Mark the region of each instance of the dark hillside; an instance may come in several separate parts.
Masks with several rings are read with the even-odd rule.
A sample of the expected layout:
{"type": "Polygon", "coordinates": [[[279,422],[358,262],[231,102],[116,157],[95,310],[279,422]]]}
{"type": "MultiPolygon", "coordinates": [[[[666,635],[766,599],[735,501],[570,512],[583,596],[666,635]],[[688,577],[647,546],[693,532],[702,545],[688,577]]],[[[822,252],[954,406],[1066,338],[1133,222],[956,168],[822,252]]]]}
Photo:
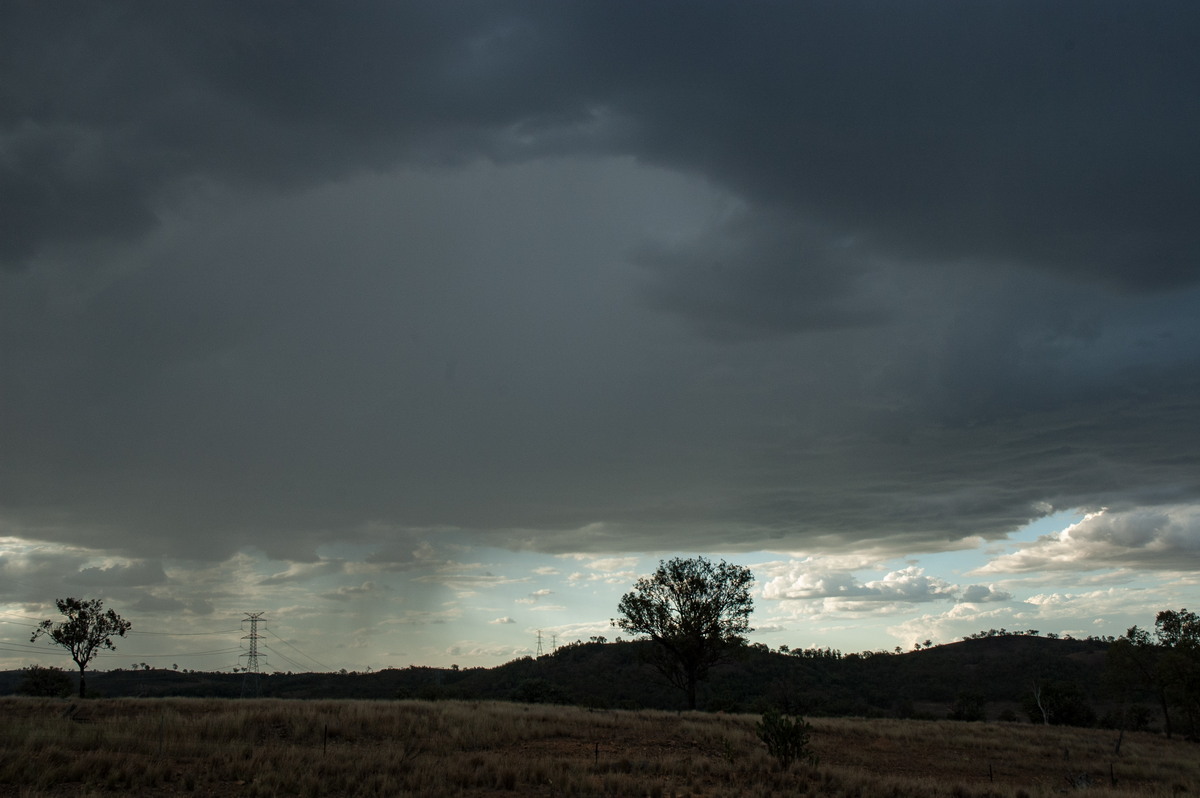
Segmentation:
{"type": "Polygon", "coordinates": [[[987,701],[1005,701],[1024,694],[1035,680],[1067,681],[1098,687],[1101,681],[1108,643],[1094,640],[1065,640],[1031,636],[1002,636],[967,640],[891,657],[894,687],[914,700],[952,701],[960,691],[969,690],[981,693],[987,701]]]}
{"type": "MultiPolygon", "coordinates": [[[[1004,708],[1017,711],[1037,680],[1073,684],[1096,707],[1107,699],[1102,690],[1106,643],[1098,640],[1069,640],[1010,635],[975,639],[904,653],[771,652],[762,646],[748,647],[738,658],[715,668],[700,690],[700,706],[706,710],[760,711],[772,705],[808,715],[913,716],[943,717],[963,694],[975,695],[985,706],[985,714],[993,718],[1004,708]]],[[[683,709],[683,696],[644,661],[645,642],[575,643],[537,659],[526,657],[492,668],[449,669],[418,667],[363,673],[278,673],[260,676],[261,695],[284,698],[349,698],[494,699],[613,708],[683,709]]],[[[115,670],[89,675],[89,688],[104,696],[147,696],[238,697],[254,683],[241,674],[181,672],[169,670],[115,670]]],[[[0,695],[15,692],[22,676],[18,670],[0,674],[0,695]]]]}

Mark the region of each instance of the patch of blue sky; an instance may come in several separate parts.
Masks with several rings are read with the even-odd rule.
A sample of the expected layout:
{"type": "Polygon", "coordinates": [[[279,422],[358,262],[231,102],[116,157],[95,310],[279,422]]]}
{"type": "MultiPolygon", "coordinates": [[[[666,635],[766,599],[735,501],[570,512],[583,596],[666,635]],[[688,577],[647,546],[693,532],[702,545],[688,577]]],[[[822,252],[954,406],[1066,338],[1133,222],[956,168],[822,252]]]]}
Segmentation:
{"type": "Polygon", "coordinates": [[[1005,539],[996,541],[981,541],[976,545],[949,551],[918,554],[905,560],[915,560],[930,573],[935,573],[949,579],[953,576],[957,578],[969,578],[970,572],[985,565],[998,556],[1011,553],[1045,536],[1054,535],[1085,518],[1082,512],[1072,510],[1053,513],[1038,519],[1009,534],[1005,539]]]}

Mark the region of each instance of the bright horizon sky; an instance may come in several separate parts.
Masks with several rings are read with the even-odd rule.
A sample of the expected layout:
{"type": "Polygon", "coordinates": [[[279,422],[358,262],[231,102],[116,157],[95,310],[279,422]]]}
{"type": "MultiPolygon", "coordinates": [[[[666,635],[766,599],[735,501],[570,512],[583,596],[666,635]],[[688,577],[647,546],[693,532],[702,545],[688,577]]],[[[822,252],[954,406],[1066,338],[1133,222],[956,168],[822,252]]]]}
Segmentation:
{"type": "MultiPolygon", "coordinates": [[[[315,563],[283,565],[255,553],[241,553],[195,585],[233,573],[252,588],[206,607],[202,618],[173,621],[154,611],[141,614],[114,605],[135,627],[114,652],[104,652],[93,666],[108,670],[142,662],[157,666],[219,671],[246,665],[247,612],[262,612],[260,653],[266,671],[374,670],[412,665],[490,667],[523,656],[536,656],[539,630],[544,654],[559,645],[600,636],[613,640],[621,635],[610,623],[621,595],[665,558],[694,555],[684,552],[651,555],[537,554],[474,548],[476,556],[462,561],[433,561],[402,573],[363,566],[362,551],[333,546],[315,563]]],[[[1158,574],[1115,568],[1071,581],[1005,569],[1012,557],[1060,545],[1064,537],[1098,519],[1060,513],[1030,525],[1002,544],[982,545],[924,556],[872,557],[857,554],[827,557],[790,552],[749,552],[724,558],[751,568],[756,577],[751,641],[777,648],[833,647],[845,651],[911,649],[917,642],[951,643],[980,630],[1007,628],[1076,636],[1121,635],[1130,625],[1152,626],[1156,611],[1172,607],[1180,593],[1159,583],[1158,574]]],[[[0,668],[18,668],[35,662],[73,668],[64,651],[43,643],[27,644],[35,619],[25,606],[0,615],[0,668]]],[[[165,565],[171,583],[196,578],[187,564],[165,565]]]]}
{"type": "Polygon", "coordinates": [[[618,598],[664,557],[702,555],[749,565],[756,575],[755,642],[879,650],[999,628],[1114,635],[1200,596],[1200,114],[1200,9],[1194,3],[844,2],[822,4],[466,2],[312,4],[302,13],[228,1],[178,7],[9,3],[0,7],[0,534],[0,668],[55,661],[54,649],[27,640],[60,596],[101,597],[135,626],[98,668],[142,662],[206,669],[236,666],[244,613],[265,613],[271,670],[497,664],[558,641],[608,636],[618,598]]]}

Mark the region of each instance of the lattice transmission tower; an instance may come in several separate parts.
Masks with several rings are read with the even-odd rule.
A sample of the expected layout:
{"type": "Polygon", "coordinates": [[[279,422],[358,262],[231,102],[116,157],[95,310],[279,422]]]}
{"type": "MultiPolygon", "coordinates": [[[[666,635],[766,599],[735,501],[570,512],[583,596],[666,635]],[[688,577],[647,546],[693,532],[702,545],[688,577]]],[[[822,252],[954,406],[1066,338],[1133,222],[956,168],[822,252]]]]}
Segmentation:
{"type": "Polygon", "coordinates": [[[245,625],[249,621],[249,632],[241,638],[248,641],[248,649],[247,653],[240,655],[238,660],[246,659],[241,695],[244,699],[248,695],[255,697],[261,697],[260,672],[261,668],[258,650],[258,641],[261,637],[258,633],[258,623],[262,618],[263,612],[247,613],[242,622],[244,631],[245,625]]]}

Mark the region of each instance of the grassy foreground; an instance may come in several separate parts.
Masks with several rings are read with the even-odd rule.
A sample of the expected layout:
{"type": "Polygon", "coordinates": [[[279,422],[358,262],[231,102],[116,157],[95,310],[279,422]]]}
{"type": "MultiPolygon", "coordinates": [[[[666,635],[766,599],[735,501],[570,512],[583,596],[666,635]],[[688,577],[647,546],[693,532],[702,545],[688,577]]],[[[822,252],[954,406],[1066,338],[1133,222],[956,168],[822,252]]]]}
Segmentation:
{"type": "Polygon", "coordinates": [[[798,765],[782,772],[754,734],[755,716],[651,711],[590,711],[582,708],[483,702],[222,700],[218,699],[117,699],[80,702],[11,698],[0,701],[0,796],[172,795],[327,796],[492,796],[501,795],[582,796],[913,796],[1028,798],[1080,791],[1092,796],[1171,796],[1200,793],[1200,746],[1147,734],[1126,734],[1116,754],[1116,732],[1026,725],[855,719],[812,719],[818,766],[798,765]]]}

